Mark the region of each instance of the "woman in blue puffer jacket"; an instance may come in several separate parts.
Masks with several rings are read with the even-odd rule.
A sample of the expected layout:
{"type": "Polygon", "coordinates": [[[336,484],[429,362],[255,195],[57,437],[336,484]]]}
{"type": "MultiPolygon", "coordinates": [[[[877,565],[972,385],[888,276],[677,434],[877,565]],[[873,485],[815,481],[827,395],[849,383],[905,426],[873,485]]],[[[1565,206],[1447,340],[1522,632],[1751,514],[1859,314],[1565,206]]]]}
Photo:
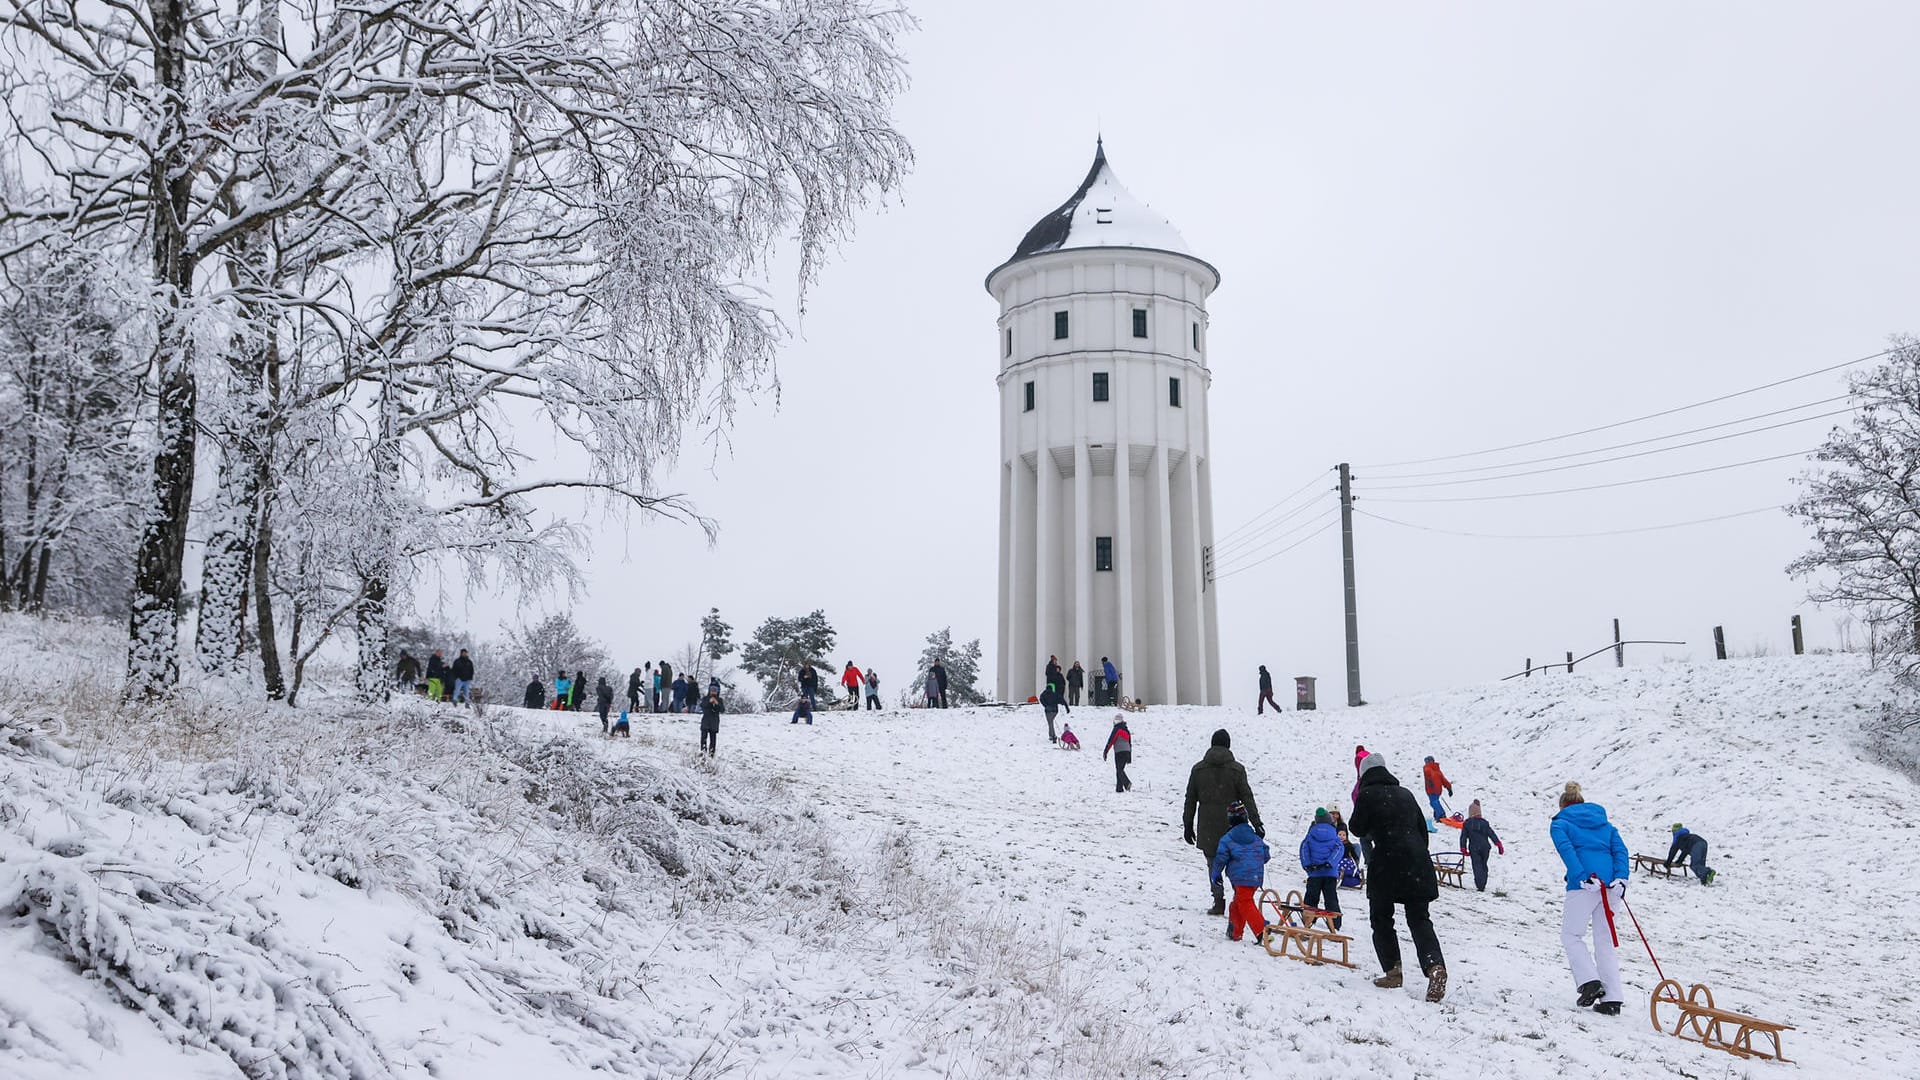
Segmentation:
{"type": "Polygon", "coordinates": [[[1615,948],[1607,920],[1611,906],[1622,904],[1629,871],[1629,854],[1616,828],[1609,823],[1603,806],[1586,802],[1577,783],[1569,781],[1559,799],[1560,809],[1551,822],[1550,835],[1566,869],[1566,897],[1561,935],[1577,989],[1579,1005],[1610,1016],[1620,1013],[1624,997],[1615,948]],[[1593,941],[1591,954],[1584,939],[1591,928],[1593,941]]]}

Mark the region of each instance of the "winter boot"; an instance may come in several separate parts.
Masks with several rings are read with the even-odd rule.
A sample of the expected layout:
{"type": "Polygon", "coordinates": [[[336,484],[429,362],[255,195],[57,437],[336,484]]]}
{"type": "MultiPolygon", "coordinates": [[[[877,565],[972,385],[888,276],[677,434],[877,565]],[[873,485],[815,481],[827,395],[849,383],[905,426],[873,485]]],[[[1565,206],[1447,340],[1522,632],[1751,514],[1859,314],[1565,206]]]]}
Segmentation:
{"type": "Polygon", "coordinates": [[[1427,1002],[1438,1002],[1442,1000],[1447,988],[1448,976],[1444,965],[1436,964],[1427,973],[1429,981],[1426,997],[1427,1002]]]}
{"type": "Polygon", "coordinates": [[[1403,987],[1403,975],[1402,968],[1397,965],[1389,971],[1373,980],[1375,987],[1390,989],[1403,987]]]}
{"type": "Polygon", "coordinates": [[[1212,916],[1223,916],[1226,912],[1226,902],[1224,897],[1216,897],[1211,908],[1209,909],[1208,914],[1212,916]]]}
{"type": "Polygon", "coordinates": [[[1596,1013],[1612,1016],[1619,1015],[1622,1009],[1622,1003],[1618,1001],[1602,1001],[1593,1007],[1596,1013]]]}
{"type": "Polygon", "coordinates": [[[1241,935],[1235,932],[1232,920],[1230,918],[1227,922],[1226,934],[1229,941],[1238,941],[1242,940],[1241,935]]]}
{"type": "Polygon", "coordinates": [[[1705,878],[1703,884],[1711,886],[1717,877],[1717,870],[1708,870],[1705,878]]]}
{"type": "Polygon", "coordinates": [[[1604,995],[1604,985],[1598,980],[1590,980],[1578,987],[1578,1006],[1583,1008],[1590,1007],[1604,995]]]}

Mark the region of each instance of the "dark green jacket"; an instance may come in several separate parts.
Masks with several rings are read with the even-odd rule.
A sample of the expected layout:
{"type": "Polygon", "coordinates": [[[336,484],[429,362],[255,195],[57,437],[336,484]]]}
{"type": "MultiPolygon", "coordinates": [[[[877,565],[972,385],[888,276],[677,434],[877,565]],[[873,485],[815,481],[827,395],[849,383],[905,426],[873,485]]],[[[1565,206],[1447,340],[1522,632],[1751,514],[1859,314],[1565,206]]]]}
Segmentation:
{"type": "Polygon", "coordinates": [[[1239,801],[1245,806],[1251,826],[1263,830],[1262,820],[1248,783],[1244,767],[1235,760],[1229,748],[1216,746],[1209,749],[1202,760],[1192,768],[1187,788],[1183,813],[1183,826],[1194,831],[1199,849],[1211,856],[1228,830],[1227,809],[1232,802],[1239,801]]]}

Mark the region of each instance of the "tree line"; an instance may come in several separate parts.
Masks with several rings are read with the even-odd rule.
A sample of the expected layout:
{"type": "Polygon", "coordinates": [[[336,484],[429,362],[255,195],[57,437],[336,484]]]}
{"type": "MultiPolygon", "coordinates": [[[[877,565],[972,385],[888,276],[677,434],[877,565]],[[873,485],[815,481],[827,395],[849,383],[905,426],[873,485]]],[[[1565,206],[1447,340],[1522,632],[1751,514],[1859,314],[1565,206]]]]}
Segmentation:
{"type": "Polygon", "coordinates": [[[384,694],[390,629],[428,569],[450,569],[472,589],[577,590],[580,523],[537,511],[543,494],[576,493],[590,511],[716,526],[656,482],[693,429],[722,439],[742,396],[777,386],[774,355],[788,332],[762,289],[776,249],[795,262],[800,298],[859,210],[898,187],[911,155],[890,114],[905,75],[895,44],[911,23],[899,10],[852,0],[485,4],[147,0],[90,7],[53,0],[0,0],[0,149],[0,412],[25,419],[0,433],[0,605],[116,612],[128,618],[127,694],[164,698],[182,678],[182,616],[197,608],[194,661],[209,676],[241,675],[252,660],[267,695],[286,696],[317,649],[345,633],[356,639],[360,691],[384,694]],[[555,440],[576,471],[543,468],[534,448],[555,440]],[[189,545],[201,547],[199,590],[186,589],[189,545]]]}

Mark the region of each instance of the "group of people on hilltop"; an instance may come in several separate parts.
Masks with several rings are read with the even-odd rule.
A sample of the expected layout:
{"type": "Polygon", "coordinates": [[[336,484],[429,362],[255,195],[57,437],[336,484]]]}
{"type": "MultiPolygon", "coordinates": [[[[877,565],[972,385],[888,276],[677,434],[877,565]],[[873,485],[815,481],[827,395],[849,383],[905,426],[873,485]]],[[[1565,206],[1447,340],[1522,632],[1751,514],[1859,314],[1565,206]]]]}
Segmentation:
{"type": "MultiPolygon", "coordinates": [[[[1475,798],[1463,819],[1444,819],[1438,794],[1453,788],[1433,756],[1424,759],[1422,773],[1433,819],[1424,814],[1417,797],[1394,776],[1382,754],[1356,746],[1351,818],[1342,821],[1338,809],[1316,808],[1297,854],[1306,882],[1304,906],[1327,913],[1336,931],[1343,925],[1338,889],[1348,881],[1354,853],[1348,836],[1360,838],[1372,942],[1382,974],[1372,981],[1381,988],[1403,987],[1406,975],[1394,919],[1404,917],[1429,1001],[1442,1001],[1449,983],[1446,962],[1429,909],[1440,893],[1428,839],[1442,819],[1461,826],[1460,852],[1472,858],[1476,890],[1485,891],[1489,856],[1505,847],[1475,798]]],[[[1630,863],[1625,845],[1603,808],[1586,800],[1578,783],[1566,783],[1548,831],[1565,870],[1561,936],[1579,1005],[1610,1016],[1621,1012],[1624,995],[1611,925],[1615,911],[1623,909],[1630,863]]],[[[1225,915],[1228,939],[1264,941],[1267,928],[1255,898],[1271,858],[1264,824],[1244,767],[1233,756],[1229,731],[1215,730],[1209,749],[1189,773],[1182,816],[1184,841],[1197,847],[1207,862],[1213,916],[1225,915]]],[[[1711,883],[1715,873],[1705,866],[1706,842],[1676,822],[1667,863],[1690,862],[1703,883],[1711,883]]]]}
{"type": "MultiPolygon", "coordinates": [[[[1054,710],[1082,704],[1082,696],[1087,687],[1088,673],[1079,660],[1074,660],[1070,667],[1063,667],[1056,654],[1050,655],[1045,668],[1041,693],[1027,700],[1045,703],[1051,698],[1054,703],[1054,710]]],[[[1099,669],[1092,676],[1093,684],[1089,701],[1092,706],[1101,707],[1122,704],[1124,700],[1119,696],[1121,675],[1109,657],[1102,656],[1099,669]]]]}
{"type": "Polygon", "coordinates": [[[441,650],[433,649],[424,665],[405,648],[400,651],[394,674],[396,685],[410,692],[424,695],[429,701],[463,704],[472,704],[472,687],[475,675],[474,661],[464,647],[451,662],[446,661],[441,650]]]}

